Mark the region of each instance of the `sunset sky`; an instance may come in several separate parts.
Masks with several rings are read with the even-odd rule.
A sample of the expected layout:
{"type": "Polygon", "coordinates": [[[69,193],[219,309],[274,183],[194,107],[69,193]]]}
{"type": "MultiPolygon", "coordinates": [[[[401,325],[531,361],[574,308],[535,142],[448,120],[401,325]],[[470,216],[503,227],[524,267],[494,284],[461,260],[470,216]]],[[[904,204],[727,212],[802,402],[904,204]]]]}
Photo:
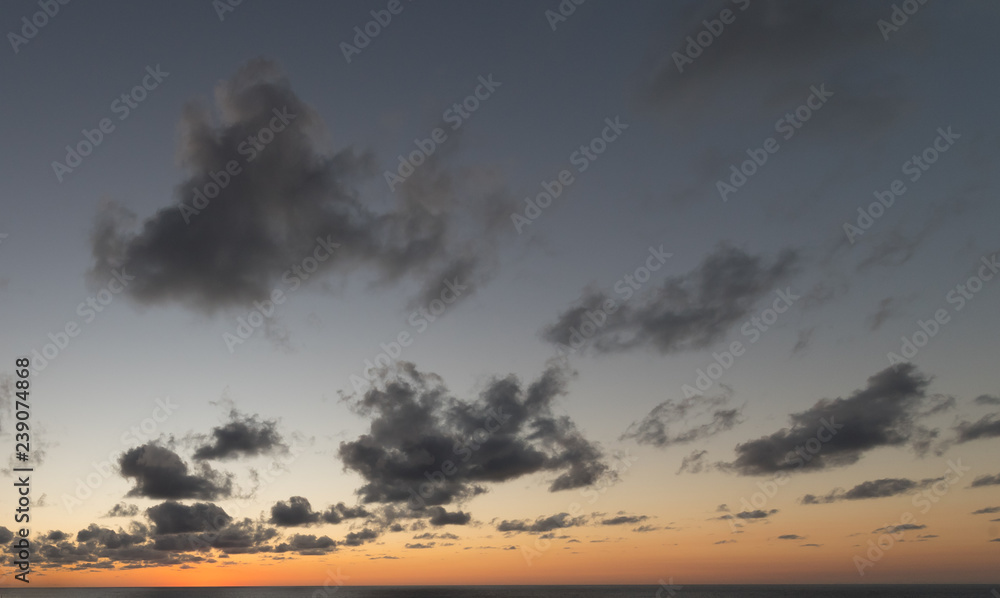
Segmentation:
{"type": "Polygon", "coordinates": [[[0,241],[0,439],[3,471],[0,586],[18,587],[17,533],[28,529],[32,586],[496,584],[993,583],[1000,568],[1000,375],[997,368],[1000,187],[996,2],[723,0],[712,2],[427,2],[101,1],[14,0],[3,3],[3,126],[0,241]],[[30,358],[30,459],[15,457],[17,359],[30,358]],[[15,522],[17,467],[30,467],[30,521],[15,522]]]}

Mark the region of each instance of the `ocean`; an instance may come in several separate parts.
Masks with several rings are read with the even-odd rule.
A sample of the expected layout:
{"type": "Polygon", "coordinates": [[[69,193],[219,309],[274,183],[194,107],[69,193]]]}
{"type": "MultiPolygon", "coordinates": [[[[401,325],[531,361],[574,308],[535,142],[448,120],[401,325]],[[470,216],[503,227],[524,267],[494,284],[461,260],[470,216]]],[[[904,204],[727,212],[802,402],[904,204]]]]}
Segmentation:
{"type": "Polygon", "coordinates": [[[979,585],[811,585],[731,585],[719,586],[695,585],[667,587],[661,586],[464,586],[372,587],[309,587],[165,588],[74,588],[0,589],[0,598],[13,598],[21,596],[35,598],[334,598],[668,598],[997,598],[1000,594],[997,586],[979,585]]]}

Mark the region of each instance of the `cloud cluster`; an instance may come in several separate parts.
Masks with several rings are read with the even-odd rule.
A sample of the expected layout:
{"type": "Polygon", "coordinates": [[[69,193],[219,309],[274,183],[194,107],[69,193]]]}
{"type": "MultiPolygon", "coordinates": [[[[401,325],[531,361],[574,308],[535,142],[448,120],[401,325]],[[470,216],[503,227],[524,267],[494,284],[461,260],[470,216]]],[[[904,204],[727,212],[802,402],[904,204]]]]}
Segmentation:
{"type": "Polygon", "coordinates": [[[503,520],[496,527],[497,531],[518,533],[522,532],[537,533],[550,532],[557,529],[579,526],[586,524],[586,518],[582,516],[578,517],[571,517],[569,513],[562,512],[548,517],[538,517],[535,521],[523,520],[503,520]]]}
{"type": "Polygon", "coordinates": [[[211,440],[205,442],[195,450],[193,458],[197,460],[222,460],[231,459],[241,456],[255,456],[287,448],[277,430],[277,422],[273,420],[262,421],[257,415],[244,415],[234,409],[229,412],[229,421],[222,426],[214,427],[211,433],[211,440]]]}
{"type": "MultiPolygon", "coordinates": [[[[694,269],[683,275],[669,278],[657,287],[639,291],[639,295],[620,305],[594,333],[589,339],[589,347],[600,353],[620,352],[638,348],[650,348],[664,354],[704,348],[724,337],[735,324],[747,318],[756,303],[793,272],[798,256],[794,250],[784,250],[769,264],[759,256],[753,256],[738,248],[722,244],[711,253],[694,269]]],[[[601,291],[587,291],[576,305],[559,315],[555,322],[545,327],[541,334],[544,339],[555,344],[572,346],[575,332],[589,322],[588,313],[599,309],[604,302],[615,300],[601,291]]]]}
{"type": "Polygon", "coordinates": [[[363,503],[403,504],[430,517],[433,525],[469,520],[465,516],[427,508],[448,504],[486,491],[485,484],[503,482],[538,472],[555,476],[549,483],[550,492],[585,487],[611,474],[600,446],[584,438],[570,418],[553,413],[555,399],[566,392],[567,372],[554,365],[525,388],[515,376],[493,379],[474,401],[459,400],[450,395],[437,376],[418,371],[413,364],[403,363],[381,373],[382,379],[351,406],[361,415],[372,418],[369,431],[355,440],[340,443],[339,454],[346,470],[359,474],[366,483],[357,491],[363,503]]]}

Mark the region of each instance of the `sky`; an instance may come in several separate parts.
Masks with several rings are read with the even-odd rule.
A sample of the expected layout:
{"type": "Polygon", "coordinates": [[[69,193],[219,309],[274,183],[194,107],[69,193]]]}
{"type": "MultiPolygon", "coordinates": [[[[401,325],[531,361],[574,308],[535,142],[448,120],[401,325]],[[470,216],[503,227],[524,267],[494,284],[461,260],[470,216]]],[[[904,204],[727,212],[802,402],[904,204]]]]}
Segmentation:
{"type": "Polygon", "coordinates": [[[2,498],[2,586],[509,584],[883,583],[994,583],[1000,555],[1000,382],[996,367],[998,252],[996,56],[1000,6],[993,2],[723,0],[714,2],[262,2],[72,2],[12,0],[3,4],[2,99],[0,266],[2,498]]]}

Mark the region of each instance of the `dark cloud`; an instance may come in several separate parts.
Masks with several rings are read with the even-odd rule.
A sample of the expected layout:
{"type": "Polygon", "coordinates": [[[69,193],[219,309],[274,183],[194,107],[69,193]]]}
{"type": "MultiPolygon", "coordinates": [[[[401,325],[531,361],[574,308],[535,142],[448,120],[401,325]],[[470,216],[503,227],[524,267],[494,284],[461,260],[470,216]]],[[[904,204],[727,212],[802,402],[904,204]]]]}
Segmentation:
{"type": "Polygon", "coordinates": [[[641,420],[630,425],[620,439],[634,439],[638,443],[664,448],[676,444],[683,444],[703,440],[732,428],[743,421],[741,408],[728,407],[732,397],[731,391],[714,397],[695,396],[680,400],[669,399],[659,404],[641,420]],[[684,430],[671,429],[683,426],[684,430]]]}
{"type": "Polygon", "coordinates": [[[543,533],[558,529],[584,525],[587,520],[583,517],[572,518],[568,513],[560,513],[547,517],[539,517],[533,522],[526,520],[516,520],[512,521],[504,520],[497,525],[496,530],[503,532],[518,532],[543,533]]]}
{"type": "Polygon", "coordinates": [[[429,523],[433,526],[456,525],[467,525],[471,520],[471,515],[462,511],[452,512],[448,512],[443,507],[438,506],[427,509],[430,514],[429,523]]]}
{"type": "Polygon", "coordinates": [[[640,516],[634,516],[620,515],[612,518],[602,520],[600,524],[607,525],[613,525],[636,524],[649,519],[649,517],[644,515],[640,516]]]}
{"type": "Polygon", "coordinates": [[[1000,474],[995,475],[985,475],[977,477],[972,483],[970,487],[980,487],[994,485],[1000,485],[1000,474]]]}
{"type": "Polygon", "coordinates": [[[790,275],[798,258],[796,252],[786,249],[770,264],[737,248],[723,244],[705,258],[698,267],[682,276],[668,278],[659,286],[638,292],[640,296],[629,298],[627,303],[619,301],[600,291],[587,291],[577,305],[559,315],[556,322],[544,328],[541,334],[546,341],[570,348],[579,347],[584,338],[580,331],[594,328],[588,313],[598,309],[607,301],[615,301],[618,306],[588,339],[588,347],[599,353],[619,352],[639,348],[650,348],[664,354],[704,348],[723,338],[735,324],[747,318],[756,303],[790,275]]]}
{"type": "Polygon", "coordinates": [[[335,524],[346,520],[358,518],[366,518],[372,516],[372,513],[368,511],[361,506],[351,507],[346,506],[342,501],[328,508],[320,515],[324,522],[335,524]]]}
{"type": "Polygon", "coordinates": [[[347,534],[343,543],[345,546],[359,546],[368,541],[376,539],[379,535],[377,531],[367,528],[365,528],[357,532],[351,532],[347,534]]]}
{"type": "Polygon", "coordinates": [[[696,474],[706,470],[708,466],[707,459],[708,450],[695,450],[683,458],[681,465],[676,473],[678,474],[686,472],[696,474]]]}
{"type": "Polygon", "coordinates": [[[125,292],[140,303],[176,302],[207,312],[268,298],[275,287],[290,290],[316,277],[293,270],[306,260],[317,260],[320,275],[335,271],[344,274],[362,267],[370,269],[379,282],[392,282],[408,276],[423,283],[422,297],[438,293],[442,279],[452,274],[481,280],[488,261],[484,256],[498,234],[510,228],[494,214],[507,199],[481,172],[449,173],[434,156],[392,195],[392,205],[375,212],[376,198],[360,198],[357,188],[378,170],[372,155],[347,149],[329,156],[322,148],[328,133],[320,115],[296,95],[279,66],[262,57],[246,63],[232,78],[216,87],[216,109],[195,102],[187,105],[181,119],[180,162],[190,175],[176,187],[176,200],[137,226],[137,218],[120,205],[110,204],[100,212],[92,239],[93,277],[105,279],[112,268],[133,277],[125,292]],[[261,136],[264,146],[247,140],[267,128],[282,130],[261,136]],[[238,173],[226,174],[227,165],[235,163],[238,173]],[[210,198],[195,200],[202,192],[210,198]],[[461,197],[462,210],[455,209],[461,197]]]}
{"type": "Polygon", "coordinates": [[[433,541],[429,543],[406,543],[404,548],[411,549],[426,549],[433,548],[435,544],[433,541]]]}
{"type": "Polygon", "coordinates": [[[203,532],[223,528],[233,520],[222,508],[210,503],[197,503],[190,505],[184,505],[171,500],[146,509],[146,513],[154,526],[154,533],[158,535],[203,532]]]}
{"type": "Polygon", "coordinates": [[[197,471],[198,475],[191,475],[187,464],[174,452],[153,442],[129,450],[120,457],[119,465],[122,476],[126,478],[134,478],[136,485],[127,495],[163,499],[213,499],[232,495],[232,482],[231,478],[213,470],[204,463],[197,471]]]}
{"type": "Polygon", "coordinates": [[[800,540],[804,539],[804,537],[794,534],[785,534],[787,535],[782,535],[778,537],[778,539],[787,540],[800,540]]]}
{"type": "Polygon", "coordinates": [[[287,503],[279,501],[271,507],[271,516],[268,522],[283,527],[306,526],[320,522],[321,514],[313,511],[309,501],[303,497],[299,496],[292,496],[287,503]]]}
{"type": "Polygon", "coordinates": [[[1000,507],[987,507],[971,512],[975,515],[982,514],[987,514],[1000,513],[1000,507]]]}
{"type": "Polygon", "coordinates": [[[982,405],[1000,405],[1000,397],[983,394],[983,395],[978,396],[974,399],[974,403],[982,405]]]}
{"type": "Polygon", "coordinates": [[[918,524],[902,524],[894,526],[887,526],[875,529],[872,533],[895,533],[903,531],[908,531],[926,529],[928,525],[918,524]]]}
{"type": "Polygon", "coordinates": [[[113,506],[104,516],[107,517],[136,517],[139,513],[139,509],[137,505],[120,502],[113,506]]]}
{"type": "Polygon", "coordinates": [[[868,318],[869,330],[874,331],[881,327],[882,324],[893,315],[895,309],[899,307],[899,302],[896,298],[890,297],[886,297],[879,301],[878,307],[877,311],[868,318]]]}
{"type": "Polygon", "coordinates": [[[809,493],[801,498],[801,504],[825,504],[845,500],[857,500],[897,496],[928,487],[944,478],[938,478],[926,479],[918,481],[902,478],[884,478],[882,479],[863,482],[846,491],[837,488],[824,496],[818,497],[809,493]]]}
{"type": "Polygon", "coordinates": [[[744,475],[762,475],[799,469],[814,470],[848,465],[857,462],[865,452],[884,446],[899,446],[924,442],[935,433],[918,427],[915,422],[928,401],[925,392],[929,381],[911,364],[901,364],[881,371],[869,378],[866,387],[856,391],[847,398],[823,399],[807,410],[790,415],[791,426],[764,437],[736,446],[737,459],[720,467],[744,475]]]}
{"type": "Polygon", "coordinates": [[[778,512],[777,508],[769,511],[759,510],[743,511],[735,514],[735,518],[746,520],[764,519],[778,512]]]}
{"type": "Polygon", "coordinates": [[[293,551],[303,555],[319,555],[326,554],[334,550],[336,546],[336,542],[327,536],[317,536],[309,534],[294,534],[285,542],[280,543],[274,548],[274,552],[279,553],[293,551]]]}
{"type": "Polygon", "coordinates": [[[196,460],[219,459],[229,459],[241,456],[254,456],[287,448],[276,428],[277,422],[273,420],[262,421],[255,415],[244,415],[234,409],[229,412],[229,421],[222,426],[212,428],[212,440],[199,446],[192,457],[196,460]]]}
{"type": "Polygon", "coordinates": [[[0,545],[5,545],[13,539],[14,535],[12,531],[5,527],[0,526],[0,545]]]}
{"type": "Polygon", "coordinates": [[[955,429],[957,436],[956,442],[963,443],[980,439],[992,438],[1000,436],[1000,418],[995,414],[988,414],[974,422],[968,422],[964,421],[958,424],[955,429]]]}
{"type": "Polygon", "coordinates": [[[502,482],[541,472],[555,474],[548,490],[555,491],[585,487],[612,475],[599,446],[585,439],[570,418],[553,414],[555,398],[565,393],[568,373],[553,365],[537,380],[524,388],[515,376],[491,380],[475,401],[463,401],[450,396],[437,376],[420,372],[411,364],[403,362],[381,373],[376,385],[352,405],[357,412],[372,419],[369,432],[352,441],[342,442],[338,451],[345,468],[361,475],[366,483],[357,491],[363,503],[407,504],[411,509],[433,515],[424,507],[443,505],[485,492],[484,484],[502,482]]]}
{"type": "MultiPolygon", "coordinates": [[[[57,542],[65,540],[69,538],[68,534],[59,530],[53,530],[48,533],[45,537],[45,539],[51,542],[57,542]]],[[[5,528],[0,528],[0,544],[7,542],[2,539],[2,532],[5,528]]]]}

